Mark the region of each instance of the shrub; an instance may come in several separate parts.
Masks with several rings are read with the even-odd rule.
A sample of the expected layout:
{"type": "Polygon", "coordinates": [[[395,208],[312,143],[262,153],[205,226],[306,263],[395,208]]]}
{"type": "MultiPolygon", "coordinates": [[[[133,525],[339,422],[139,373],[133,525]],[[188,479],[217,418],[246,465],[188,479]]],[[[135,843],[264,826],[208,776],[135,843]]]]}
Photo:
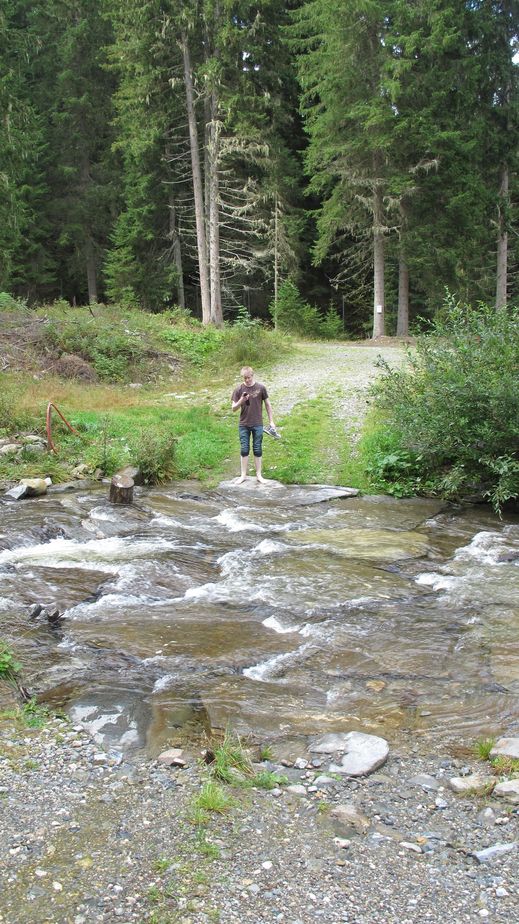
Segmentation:
{"type": "Polygon", "coordinates": [[[497,511],[506,501],[519,495],[519,395],[517,389],[517,371],[519,367],[519,312],[515,309],[496,309],[481,305],[476,308],[454,304],[450,299],[444,310],[433,323],[430,333],[419,338],[415,353],[409,353],[407,367],[395,370],[382,363],[384,374],[375,384],[373,391],[378,412],[384,416],[383,429],[392,449],[385,459],[376,451],[371,453],[370,463],[389,484],[403,483],[410,492],[433,492],[448,498],[459,498],[475,494],[489,498],[497,511]]]}
{"type": "Polygon", "coordinates": [[[205,327],[192,325],[188,327],[180,326],[172,327],[162,331],[161,338],[169,345],[174,346],[183,357],[195,365],[201,365],[213,354],[218,350],[224,337],[223,331],[211,326],[205,327]]]}
{"type": "Polygon", "coordinates": [[[139,468],[145,484],[160,484],[172,479],[176,471],[176,439],[171,432],[164,433],[154,428],[149,428],[140,432],[137,439],[131,446],[131,460],[139,468]]]}
{"type": "Polygon", "coordinates": [[[305,302],[296,286],[291,280],[287,280],[280,286],[277,302],[272,302],[268,309],[275,323],[276,328],[305,337],[315,337],[319,335],[320,317],[318,310],[305,302]]]}

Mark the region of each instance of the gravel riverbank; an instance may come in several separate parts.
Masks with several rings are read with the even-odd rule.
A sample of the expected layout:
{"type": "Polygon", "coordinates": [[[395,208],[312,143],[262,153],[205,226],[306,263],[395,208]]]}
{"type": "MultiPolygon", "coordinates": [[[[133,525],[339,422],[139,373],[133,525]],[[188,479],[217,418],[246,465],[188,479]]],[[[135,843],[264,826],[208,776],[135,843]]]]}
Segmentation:
{"type": "Polygon", "coordinates": [[[12,924],[89,924],[93,922],[150,922],[156,924],[252,921],[256,924],[413,924],[444,921],[465,922],[486,920],[511,924],[519,919],[518,807],[493,797],[456,796],[448,780],[483,766],[472,758],[424,754],[411,739],[390,752],[387,763],[372,775],[358,779],[327,777],[325,763],[300,748],[273,758],[288,782],[271,791],[230,789],[236,802],[225,815],[213,815],[203,828],[193,823],[194,802],[204,780],[199,747],[185,749],[186,768],[170,768],[142,756],[129,760],[118,752],[103,753],[83,729],[54,717],[40,729],[28,729],[19,722],[1,720],[0,795],[2,812],[0,921],[12,924]],[[476,851],[504,844],[488,858],[476,858],[476,851]]]}

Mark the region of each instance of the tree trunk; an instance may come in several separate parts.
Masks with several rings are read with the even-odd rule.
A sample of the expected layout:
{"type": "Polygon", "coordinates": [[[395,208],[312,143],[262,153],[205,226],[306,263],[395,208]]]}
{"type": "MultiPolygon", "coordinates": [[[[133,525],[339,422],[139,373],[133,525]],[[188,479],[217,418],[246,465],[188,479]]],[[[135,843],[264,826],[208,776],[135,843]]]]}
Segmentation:
{"type": "Polygon", "coordinates": [[[195,210],[195,216],[202,311],[202,320],[205,325],[211,322],[211,312],[206,237],[204,215],[204,207],[202,181],[198,143],[198,135],[194,105],[193,83],[189,50],[186,33],[182,33],[181,44],[184,66],[184,76],[192,169],[195,210]]]}
{"type": "Polygon", "coordinates": [[[109,496],[109,500],[111,504],[129,505],[133,503],[133,494],[134,482],[132,478],[126,475],[114,475],[111,481],[109,496]]]}
{"type": "Polygon", "coordinates": [[[213,88],[211,96],[211,113],[209,155],[209,173],[208,177],[209,189],[209,228],[210,250],[210,272],[211,322],[217,326],[223,326],[223,318],[221,294],[220,252],[219,175],[219,137],[220,133],[219,114],[219,103],[217,89],[213,88]]]}
{"type": "Polygon", "coordinates": [[[169,236],[171,243],[173,259],[177,274],[177,303],[181,308],[185,308],[185,299],[183,273],[182,255],[180,237],[177,228],[175,198],[172,191],[170,192],[169,203],[169,236]]]}
{"type": "Polygon", "coordinates": [[[399,275],[398,298],[397,330],[396,332],[397,336],[407,337],[409,329],[409,270],[406,261],[401,255],[399,261],[399,275]]]}
{"type": "Polygon", "coordinates": [[[278,196],[276,192],[274,207],[274,325],[277,330],[278,293],[279,291],[279,246],[278,235],[279,231],[278,226],[278,196]]]}
{"type": "Polygon", "coordinates": [[[385,335],[385,299],[384,276],[384,242],[383,219],[383,194],[381,185],[375,179],[375,186],[373,198],[373,232],[374,244],[373,248],[374,270],[374,301],[373,340],[385,335]]]}
{"type": "Polygon", "coordinates": [[[98,300],[97,280],[95,254],[92,239],[89,237],[86,242],[85,247],[85,256],[87,276],[88,296],[89,304],[95,304],[98,300]]]}
{"type": "Polygon", "coordinates": [[[497,266],[496,291],[496,308],[506,306],[507,302],[507,282],[508,248],[507,214],[509,183],[509,175],[508,166],[506,163],[502,165],[500,183],[498,210],[497,266]]]}

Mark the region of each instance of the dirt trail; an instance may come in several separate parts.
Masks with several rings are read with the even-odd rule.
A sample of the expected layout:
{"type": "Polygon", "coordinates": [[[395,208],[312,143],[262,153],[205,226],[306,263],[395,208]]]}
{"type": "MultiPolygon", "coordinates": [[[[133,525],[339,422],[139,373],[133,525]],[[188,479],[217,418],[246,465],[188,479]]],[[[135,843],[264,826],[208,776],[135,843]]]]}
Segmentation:
{"type": "Polygon", "coordinates": [[[402,363],[404,351],[400,340],[390,346],[384,345],[379,346],[347,343],[333,343],[313,342],[300,344],[296,355],[277,364],[268,374],[267,382],[278,417],[289,413],[296,404],[319,396],[333,395],[338,397],[337,416],[350,421],[360,419],[365,412],[368,387],[378,373],[377,362],[380,356],[392,366],[402,363]]]}

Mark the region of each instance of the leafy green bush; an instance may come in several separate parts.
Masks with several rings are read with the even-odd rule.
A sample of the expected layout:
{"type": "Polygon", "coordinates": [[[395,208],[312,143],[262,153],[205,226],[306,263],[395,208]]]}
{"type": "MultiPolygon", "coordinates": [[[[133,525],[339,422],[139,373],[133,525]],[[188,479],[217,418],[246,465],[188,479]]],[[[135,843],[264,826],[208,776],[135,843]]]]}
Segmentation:
{"type": "Polygon", "coordinates": [[[130,365],[138,361],[143,356],[143,347],[138,333],[125,328],[117,330],[113,318],[100,316],[93,318],[89,316],[79,316],[71,311],[71,317],[53,319],[47,324],[45,332],[45,341],[58,351],[79,356],[91,363],[100,377],[108,381],[121,381],[128,375],[130,365]]]}
{"type": "Polygon", "coordinates": [[[164,342],[176,348],[181,355],[194,365],[203,365],[205,361],[219,349],[224,337],[223,331],[211,326],[206,327],[191,325],[189,327],[179,326],[172,327],[162,331],[161,336],[164,342]]]}
{"type": "Polygon", "coordinates": [[[287,280],[282,285],[279,290],[277,303],[273,301],[269,307],[270,313],[277,329],[305,337],[320,339],[339,339],[343,334],[343,328],[342,321],[333,305],[330,305],[324,317],[320,314],[319,310],[304,300],[296,286],[291,280],[287,280]]]}
{"type": "Polygon", "coordinates": [[[398,484],[404,493],[433,492],[448,498],[457,498],[475,494],[489,498],[497,511],[507,500],[519,496],[519,393],[517,387],[519,364],[519,313],[517,309],[496,309],[481,305],[475,308],[454,303],[450,298],[444,309],[433,323],[429,334],[419,338],[415,351],[409,354],[407,367],[393,370],[383,363],[384,373],[374,387],[377,410],[384,416],[383,428],[391,449],[383,445],[369,454],[372,468],[389,486],[398,484]]]}
{"type": "Polygon", "coordinates": [[[131,462],[139,468],[145,484],[159,484],[170,480],[176,472],[176,439],[171,432],[162,432],[153,427],[141,431],[135,441],[131,446],[131,462]]]}
{"type": "Polygon", "coordinates": [[[287,280],[280,286],[277,302],[272,302],[268,309],[275,323],[276,328],[305,337],[315,337],[319,336],[320,316],[318,310],[305,302],[295,284],[291,280],[287,280]]]}
{"type": "Polygon", "coordinates": [[[239,310],[236,321],[224,329],[224,336],[217,357],[221,365],[228,367],[248,365],[255,366],[265,366],[291,351],[292,347],[291,341],[282,331],[269,329],[258,319],[252,319],[245,308],[239,310]]]}

